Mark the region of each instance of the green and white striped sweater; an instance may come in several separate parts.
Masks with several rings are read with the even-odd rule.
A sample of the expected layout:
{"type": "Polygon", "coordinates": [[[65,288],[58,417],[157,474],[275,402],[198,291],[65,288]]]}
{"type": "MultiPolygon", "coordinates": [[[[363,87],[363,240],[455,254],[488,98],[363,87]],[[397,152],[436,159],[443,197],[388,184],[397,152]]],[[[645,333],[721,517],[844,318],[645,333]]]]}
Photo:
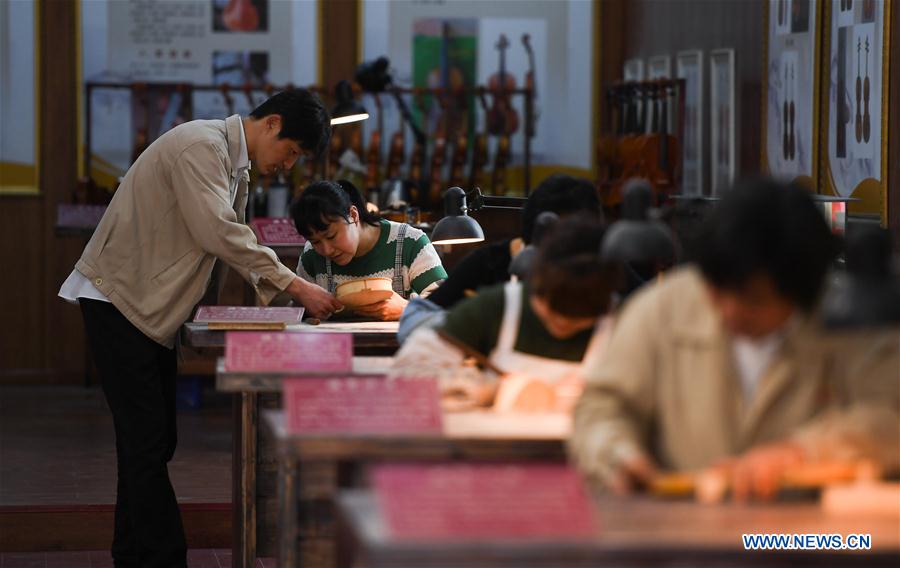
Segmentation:
{"type": "MultiPolygon", "coordinates": [[[[422,231],[407,225],[402,249],[401,272],[404,294],[407,298],[413,293],[420,295],[427,295],[441,283],[447,276],[436,250],[422,231]]],[[[335,286],[351,280],[376,277],[394,278],[398,235],[403,224],[385,220],[380,220],[380,236],[374,247],[365,255],[355,258],[345,266],[330,263],[335,286]]],[[[328,290],[328,275],[325,257],[315,251],[310,242],[307,242],[297,267],[297,275],[328,290]]]]}

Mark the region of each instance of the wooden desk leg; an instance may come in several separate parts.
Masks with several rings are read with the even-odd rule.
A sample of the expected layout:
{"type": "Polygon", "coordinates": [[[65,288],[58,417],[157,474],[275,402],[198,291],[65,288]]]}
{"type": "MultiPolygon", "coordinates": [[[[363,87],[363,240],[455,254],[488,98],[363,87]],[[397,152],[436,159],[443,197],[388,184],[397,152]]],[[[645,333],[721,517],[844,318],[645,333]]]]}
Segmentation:
{"type": "Polygon", "coordinates": [[[282,456],[279,460],[278,475],[279,524],[278,539],[278,567],[283,568],[296,568],[297,564],[298,534],[298,500],[296,483],[298,463],[293,459],[282,456]]]}
{"type": "Polygon", "coordinates": [[[258,416],[257,395],[253,393],[237,393],[233,401],[233,421],[232,486],[233,532],[232,568],[254,568],[256,560],[256,474],[258,431],[258,416]]]}

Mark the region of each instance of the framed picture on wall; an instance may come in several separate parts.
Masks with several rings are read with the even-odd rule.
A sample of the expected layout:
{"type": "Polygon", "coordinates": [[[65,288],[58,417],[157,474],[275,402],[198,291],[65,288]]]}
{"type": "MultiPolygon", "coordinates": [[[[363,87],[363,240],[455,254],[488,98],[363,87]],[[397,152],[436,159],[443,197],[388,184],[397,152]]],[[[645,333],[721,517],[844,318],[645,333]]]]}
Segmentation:
{"type": "Polygon", "coordinates": [[[671,59],[669,55],[659,55],[648,58],[647,78],[651,80],[654,79],[667,79],[671,78],[671,59]]]}
{"type": "Polygon", "coordinates": [[[821,56],[819,26],[824,1],[800,0],[789,2],[782,0],[770,0],[767,4],[766,67],[762,79],[763,104],[762,115],[763,134],[761,163],[764,170],[776,177],[788,180],[795,180],[813,189],[817,188],[818,152],[818,132],[819,80],[821,56]]]}
{"type": "Polygon", "coordinates": [[[887,218],[888,150],[886,142],[889,116],[888,61],[888,38],[892,3],[873,0],[850,2],[839,1],[826,3],[824,13],[826,27],[824,52],[828,57],[823,66],[823,81],[827,88],[827,96],[823,93],[820,103],[820,119],[822,123],[821,145],[824,156],[820,161],[820,192],[829,195],[860,198],[848,204],[849,213],[878,214],[884,223],[887,218]]]}
{"type": "Polygon", "coordinates": [[[703,54],[701,50],[681,51],[676,56],[676,78],[685,80],[684,93],[684,123],[682,147],[683,160],[682,173],[682,193],[686,195],[703,195],[703,92],[704,88],[703,77],[703,54]]]}
{"type": "Polygon", "coordinates": [[[733,49],[717,49],[710,52],[710,108],[711,128],[710,132],[711,154],[711,193],[716,196],[731,185],[736,174],[735,91],[735,55],[733,49]]]}
{"type": "Polygon", "coordinates": [[[626,82],[641,81],[644,79],[644,63],[643,59],[637,58],[636,58],[625,61],[623,68],[623,79],[626,82]]]}

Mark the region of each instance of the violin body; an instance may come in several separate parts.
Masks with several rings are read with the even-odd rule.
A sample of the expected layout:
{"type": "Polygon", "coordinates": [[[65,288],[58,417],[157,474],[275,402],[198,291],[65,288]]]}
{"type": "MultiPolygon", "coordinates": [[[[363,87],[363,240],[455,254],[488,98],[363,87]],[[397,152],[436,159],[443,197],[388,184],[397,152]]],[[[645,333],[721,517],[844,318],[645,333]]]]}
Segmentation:
{"type": "Polygon", "coordinates": [[[401,124],[399,130],[392,135],[388,157],[387,174],[387,179],[395,179],[401,177],[401,170],[405,149],[405,133],[403,124],[401,124]]]}
{"type": "Polygon", "coordinates": [[[499,136],[497,143],[497,147],[495,152],[492,176],[492,190],[495,195],[505,195],[507,191],[506,178],[506,167],[509,162],[511,156],[510,145],[510,140],[508,136],[499,136]]]}
{"type": "Polygon", "coordinates": [[[863,131],[862,135],[863,139],[867,144],[870,141],[871,131],[871,116],[869,111],[870,93],[870,79],[868,71],[869,48],[868,39],[867,37],[866,48],[866,75],[864,80],[863,97],[864,104],[863,125],[863,131]]]}
{"type": "Polygon", "coordinates": [[[379,184],[379,176],[381,137],[381,133],[379,129],[374,129],[370,137],[369,144],[366,156],[366,170],[365,185],[368,191],[377,188],[379,184]]]}
{"type": "Polygon", "coordinates": [[[505,35],[501,35],[496,47],[499,53],[499,71],[489,78],[488,86],[493,98],[493,104],[487,116],[487,127],[490,134],[496,136],[508,136],[516,132],[519,127],[519,119],[517,111],[512,106],[509,93],[516,88],[515,78],[506,72],[505,61],[505,51],[508,47],[509,43],[505,35]]]}

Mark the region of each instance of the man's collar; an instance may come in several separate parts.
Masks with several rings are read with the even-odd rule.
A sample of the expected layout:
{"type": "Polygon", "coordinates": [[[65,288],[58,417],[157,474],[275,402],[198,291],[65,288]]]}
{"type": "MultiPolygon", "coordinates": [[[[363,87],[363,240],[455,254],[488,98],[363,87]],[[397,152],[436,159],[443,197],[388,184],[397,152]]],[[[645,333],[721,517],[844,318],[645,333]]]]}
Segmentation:
{"type": "Polygon", "coordinates": [[[243,122],[240,115],[236,114],[229,117],[225,120],[226,126],[226,134],[228,141],[229,156],[232,166],[232,172],[235,173],[250,168],[250,163],[243,122]]]}

